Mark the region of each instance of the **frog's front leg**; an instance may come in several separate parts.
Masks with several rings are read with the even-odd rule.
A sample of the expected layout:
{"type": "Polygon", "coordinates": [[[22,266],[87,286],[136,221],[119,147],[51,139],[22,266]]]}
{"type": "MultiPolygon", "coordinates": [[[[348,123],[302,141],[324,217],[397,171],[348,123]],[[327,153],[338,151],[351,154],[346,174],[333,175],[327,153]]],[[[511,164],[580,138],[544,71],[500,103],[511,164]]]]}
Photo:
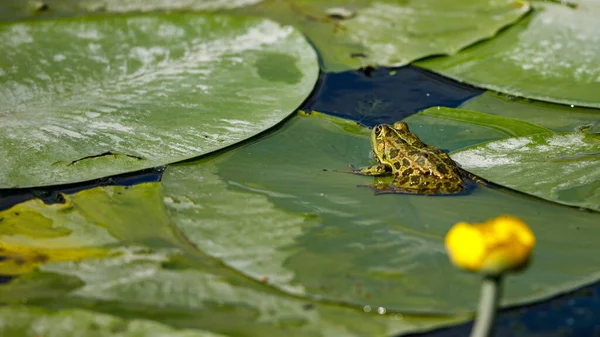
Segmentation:
{"type": "Polygon", "coordinates": [[[378,164],[368,167],[362,169],[358,169],[353,166],[354,165],[349,164],[350,169],[352,170],[335,170],[335,172],[339,172],[352,173],[361,175],[374,176],[378,176],[387,174],[391,174],[391,170],[386,167],[386,166],[379,163],[378,164]]]}

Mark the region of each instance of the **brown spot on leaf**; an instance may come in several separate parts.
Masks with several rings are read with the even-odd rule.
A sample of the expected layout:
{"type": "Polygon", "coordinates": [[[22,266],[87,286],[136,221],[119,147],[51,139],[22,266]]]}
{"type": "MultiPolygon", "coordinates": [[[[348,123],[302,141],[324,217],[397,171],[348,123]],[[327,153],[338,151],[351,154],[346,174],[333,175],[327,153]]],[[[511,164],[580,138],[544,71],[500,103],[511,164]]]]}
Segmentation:
{"type": "Polygon", "coordinates": [[[41,263],[44,263],[48,261],[49,259],[48,255],[44,254],[39,254],[34,257],[34,261],[41,263]]]}
{"type": "Polygon", "coordinates": [[[351,53],[350,56],[352,58],[367,58],[368,56],[367,54],[360,52],[353,52],[355,53],[351,53]]]}

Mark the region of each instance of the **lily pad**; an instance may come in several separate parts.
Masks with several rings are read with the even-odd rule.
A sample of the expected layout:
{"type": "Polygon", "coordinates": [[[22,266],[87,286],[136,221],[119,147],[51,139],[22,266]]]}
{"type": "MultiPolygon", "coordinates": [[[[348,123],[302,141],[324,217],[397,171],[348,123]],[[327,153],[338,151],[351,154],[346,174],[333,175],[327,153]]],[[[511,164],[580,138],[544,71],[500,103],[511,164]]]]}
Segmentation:
{"type": "Polygon", "coordinates": [[[0,21],[13,21],[25,19],[68,17],[83,15],[89,15],[111,13],[140,12],[175,11],[213,11],[229,9],[255,4],[263,0],[46,0],[42,1],[4,0],[0,3],[0,21]]]}
{"type": "Polygon", "coordinates": [[[256,4],[263,0],[100,0],[77,0],[79,7],[87,11],[120,12],[135,12],[140,11],[142,12],[166,10],[195,11],[211,11],[229,9],[256,4]]]}
{"type": "Polygon", "coordinates": [[[322,57],[324,69],[329,72],[337,72],[369,66],[401,66],[427,56],[442,54],[453,54],[474,43],[494,36],[500,29],[514,23],[530,10],[529,3],[522,1],[504,0],[500,1],[488,0],[484,1],[476,0],[458,1],[432,0],[407,2],[394,0],[317,1],[311,0],[265,0],[255,6],[242,7],[237,11],[268,17],[289,24],[293,24],[303,31],[315,45],[322,57]]]}
{"type": "Polygon", "coordinates": [[[493,115],[471,110],[458,109],[439,107],[434,107],[418,113],[422,116],[432,116],[439,119],[448,120],[460,121],[460,122],[484,126],[498,131],[511,136],[522,136],[531,134],[552,132],[551,130],[532,123],[516,119],[493,115]]]}
{"type": "Polygon", "coordinates": [[[467,101],[460,106],[461,109],[474,110],[490,114],[518,119],[530,122],[560,132],[574,131],[579,128],[588,125],[592,126],[597,125],[600,121],[600,110],[591,108],[574,107],[530,100],[499,94],[489,91],[482,94],[467,101]]]}
{"type": "Polygon", "coordinates": [[[22,306],[0,308],[0,334],[7,336],[62,336],[66,337],[73,336],[109,336],[127,337],[139,336],[158,337],[163,336],[186,337],[214,337],[223,336],[204,331],[179,331],[168,326],[147,320],[125,320],[111,315],[96,313],[90,311],[77,309],[58,311],[22,306]]]}
{"type": "Polygon", "coordinates": [[[310,93],[317,78],[318,68],[315,52],[298,31],[264,19],[205,14],[173,14],[157,16],[147,15],[29,22],[0,25],[0,131],[0,187],[22,187],[77,182],[161,165],[208,153],[236,143],[274,126],[296,109],[310,93]]]}
{"type": "MultiPolygon", "coordinates": [[[[352,164],[361,167],[370,164],[368,130],[358,129],[355,123],[330,117],[317,116],[295,118],[281,130],[255,143],[238,148],[216,157],[167,168],[163,177],[167,204],[171,216],[183,233],[203,251],[253,279],[261,280],[284,292],[303,297],[362,308],[366,311],[441,314],[470,313],[475,308],[480,277],[457,270],[450,265],[444,249],[443,238],[451,225],[460,221],[479,222],[507,212],[522,218],[533,228],[538,240],[533,263],[525,273],[508,279],[504,305],[523,303],[548,297],[599,278],[596,265],[600,260],[594,239],[600,214],[559,206],[509,190],[478,186],[465,195],[434,197],[411,195],[374,195],[372,190],[356,185],[373,183],[373,178],[331,171],[352,164]]],[[[417,124],[410,123],[411,128],[425,139],[417,124]]]]}
{"type": "MultiPolygon", "coordinates": [[[[47,259],[28,269],[26,274],[0,285],[0,333],[9,335],[30,332],[62,335],[62,331],[95,331],[102,336],[106,330],[126,336],[145,334],[148,329],[170,335],[201,336],[210,334],[272,336],[287,334],[294,336],[343,336],[384,335],[420,331],[465,320],[467,316],[393,316],[374,312],[366,313],[360,308],[343,307],[288,294],[269,286],[269,275],[254,280],[224,265],[221,260],[207,255],[192,243],[175,225],[166,212],[161,183],[148,183],[127,187],[114,186],[87,190],[65,196],[65,205],[44,205],[36,200],[15,206],[0,215],[7,216],[14,212],[28,210],[31,214],[26,217],[11,218],[11,223],[33,221],[46,231],[40,238],[26,226],[15,226],[11,235],[4,235],[1,240],[27,242],[32,247],[59,246],[58,236],[62,235],[62,248],[72,247],[77,240],[69,237],[87,232],[91,242],[94,237],[110,236],[111,242],[98,241],[96,250],[109,251],[113,254],[69,262],[47,259]],[[57,228],[57,235],[48,235],[49,228],[57,228]],[[72,220],[76,220],[81,228],[71,228],[72,220]],[[19,227],[28,229],[17,234],[19,227]],[[89,233],[93,227],[99,234],[89,233]],[[68,233],[60,225],[72,230],[68,233]]],[[[228,193],[222,182],[216,189],[207,184],[207,191],[220,192],[240,205],[270,205],[262,195],[249,200],[245,193],[228,193]]],[[[302,223],[307,217],[267,208],[262,214],[282,222],[282,229],[302,223]]],[[[172,198],[167,198],[170,210],[177,207],[183,210],[192,199],[181,198],[182,202],[175,203],[172,198]]],[[[197,216],[204,219],[214,213],[208,207],[197,216]]],[[[60,248],[31,248],[36,251],[54,251],[60,248]]],[[[215,202],[221,202],[220,195],[216,195],[215,202]]],[[[227,222],[231,218],[219,216],[227,222]]],[[[307,226],[315,220],[308,219],[307,226]]],[[[0,274],[4,271],[0,262],[0,274]]]]}
{"type": "Polygon", "coordinates": [[[543,127],[523,120],[484,113],[478,111],[440,107],[433,107],[410,116],[403,120],[411,126],[411,131],[419,135],[425,143],[435,145],[449,152],[469,146],[493,140],[504,139],[510,137],[531,135],[531,134],[552,132],[552,130],[543,127]]]}
{"type": "Polygon", "coordinates": [[[584,3],[574,8],[558,4],[543,2],[535,2],[533,14],[500,34],[491,41],[483,42],[450,57],[440,57],[417,62],[417,65],[442,74],[448,77],[477,86],[517,96],[579,106],[600,107],[598,95],[600,91],[600,68],[596,65],[600,64],[600,20],[597,19],[600,14],[600,6],[594,6],[584,3]]]}
{"type": "Polygon", "coordinates": [[[480,144],[452,153],[452,158],[462,164],[464,168],[486,179],[505,186],[546,199],[561,203],[600,211],[600,134],[578,133],[539,134],[523,137],[512,138],[480,144]]]}

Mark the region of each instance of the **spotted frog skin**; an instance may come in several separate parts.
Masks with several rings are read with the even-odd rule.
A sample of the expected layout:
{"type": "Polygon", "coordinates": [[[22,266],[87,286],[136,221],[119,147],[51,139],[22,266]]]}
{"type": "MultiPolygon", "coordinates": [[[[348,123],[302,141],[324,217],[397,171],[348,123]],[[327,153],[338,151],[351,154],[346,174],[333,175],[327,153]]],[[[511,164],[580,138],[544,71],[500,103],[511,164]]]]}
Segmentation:
{"type": "Polygon", "coordinates": [[[373,176],[381,176],[383,179],[376,179],[375,185],[365,185],[372,188],[378,193],[438,194],[448,194],[459,193],[465,189],[464,177],[472,177],[469,173],[460,169],[454,161],[443,151],[435,147],[426,145],[414,134],[410,131],[407,124],[403,122],[396,122],[393,126],[382,124],[375,126],[372,131],[370,138],[373,154],[378,163],[373,166],[361,169],[353,169],[345,172],[373,176]]]}

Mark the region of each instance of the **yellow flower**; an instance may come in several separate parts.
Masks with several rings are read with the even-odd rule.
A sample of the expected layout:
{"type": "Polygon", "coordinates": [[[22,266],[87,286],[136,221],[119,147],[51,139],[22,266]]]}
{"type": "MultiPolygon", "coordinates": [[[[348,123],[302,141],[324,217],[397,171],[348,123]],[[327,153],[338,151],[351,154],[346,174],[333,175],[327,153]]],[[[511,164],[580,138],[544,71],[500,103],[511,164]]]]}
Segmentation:
{"type": "Polygon", "coordinates": [[[464,269],[495,275],[508,271],[521,269],[527,265],[533,248],[535,244],[535,236],[528,226],[521,220],[512,216],[504,215],[479,224],[472,225],[464,222],[457,223],[449,231],[445,239],[445,245],[453,264],[464,269]]]}

